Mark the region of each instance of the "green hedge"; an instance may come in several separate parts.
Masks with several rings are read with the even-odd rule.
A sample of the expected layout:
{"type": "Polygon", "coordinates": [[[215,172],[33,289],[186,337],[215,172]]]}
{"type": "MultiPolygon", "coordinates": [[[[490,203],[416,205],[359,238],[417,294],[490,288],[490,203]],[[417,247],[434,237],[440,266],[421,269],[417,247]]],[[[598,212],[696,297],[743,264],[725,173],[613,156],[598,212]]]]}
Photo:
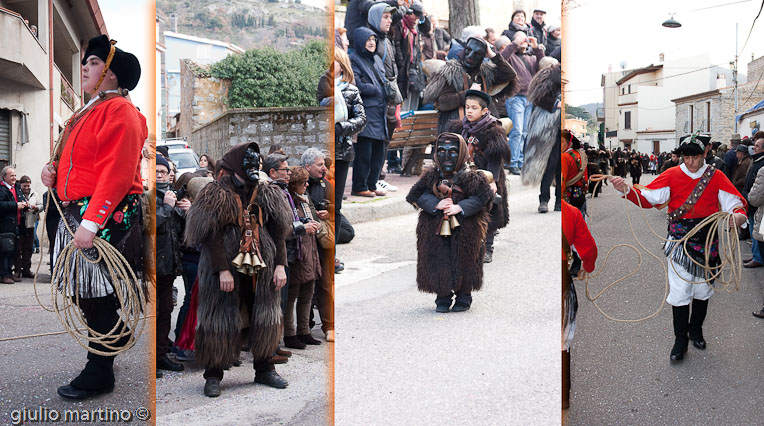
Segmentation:
{"type": "Polygon", "coordinates": [[[324,41],[311,41],[303,48],[284,53],[270,48],[248,50],[242,55],[231,55],[211,66],[210,71],[212,76],[223,79],[229,79],[231,83],[228,99],[228,108],[285,107],[296,107],[317,106],[316,93],[319,79],[328,68],[328,47],[324,41]]]}

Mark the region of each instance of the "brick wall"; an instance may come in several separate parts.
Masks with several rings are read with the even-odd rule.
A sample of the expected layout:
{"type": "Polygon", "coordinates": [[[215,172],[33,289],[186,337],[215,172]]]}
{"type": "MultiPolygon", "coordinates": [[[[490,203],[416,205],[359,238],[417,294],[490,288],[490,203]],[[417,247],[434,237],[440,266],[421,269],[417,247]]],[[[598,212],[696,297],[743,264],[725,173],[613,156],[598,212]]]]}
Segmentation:
{"type": "Polygon", "coordinates": [[[199,154],[208,153],[218,160],[233,146],[245,142],[258,142],[262,153],[267,153],[271,145],[276,144],[282,145],[290,158],[299,157],[309,146],[332,151],[329,135],[330,110],[323,107],[306,107],[304,108],[277,108],[231,109],[212,121],[195,129],[189,139],[189,145],[199,154]]]}

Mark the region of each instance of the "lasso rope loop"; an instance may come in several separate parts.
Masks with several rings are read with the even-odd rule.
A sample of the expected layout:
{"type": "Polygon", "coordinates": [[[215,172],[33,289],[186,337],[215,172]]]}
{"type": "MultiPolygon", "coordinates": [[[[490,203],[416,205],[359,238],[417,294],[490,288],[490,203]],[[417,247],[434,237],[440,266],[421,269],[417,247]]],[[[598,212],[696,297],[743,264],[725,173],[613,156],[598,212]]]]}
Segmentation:
{"type": "MultiPolygon", "coordinates": [[[[637,201],[648,229],[657,237],[665,243],[670,241],[674,244],[667,257],[672,259],[674,251],[681,247],[685,255],[696,265],[704,270],[706,280],[693,281],[683,278],[678,272],[673,262],[668,261],[664,263],[663,259],[650,251],[638,239],[632,223],[631,214],[627,213],[629,228],[634,239],[641,249],[659,262],[663,268],[665,277],[664,294],[660,305],[655,312],[647,316],[636,319],[628,319],[616,318],[608,314],[597,304],[597,300],[610,288],[632,276],[639,270],[643,262],[643,256],[638,248],[629,244],[620,244],[613,247],[608,251],[597,273],[584,277],[586,298],[591,301],[601,314],[612,321],[626,323],[640,322],[657,316],[665,305],[669,293],[668,264],[677,274],[684,281],[694,285],[705,284],[713,280],[718,283],[720,288],[729,293],[738,290],[742,274],[740,247],[737,226],[729,226],[733,213],[723,212],[717,212],[704,219],[690,230],[685,236],[679,239],[668,239],[657,233],[650,224],[647,216],[646,209],[642,208],[641,198],[637,196],[637,201]],[[593,297],[590,292],[589,281],[601,275],[612,252],[619,247],[625,247],[634,250],[639,257],[637,266],[629,273],[623,277],[609,284],[593,297]],[[686,246],[690,238],[707,226],[709,227],[704,246],[704,263],[698,262],[688,254],[686,246]],[[719,235],[719,246],[718,250],[722,261],[719,266],[711,266],[709,262],[711,248],[715,235],[719,235]],[[732,276],[726,276],[724,270],[728,265],[732,276]]],[[[593,191],[596,195],[599,186],[603,180],[615,176],[600,174],[590,175],[590,181],[597,183],[593,191]]]]}

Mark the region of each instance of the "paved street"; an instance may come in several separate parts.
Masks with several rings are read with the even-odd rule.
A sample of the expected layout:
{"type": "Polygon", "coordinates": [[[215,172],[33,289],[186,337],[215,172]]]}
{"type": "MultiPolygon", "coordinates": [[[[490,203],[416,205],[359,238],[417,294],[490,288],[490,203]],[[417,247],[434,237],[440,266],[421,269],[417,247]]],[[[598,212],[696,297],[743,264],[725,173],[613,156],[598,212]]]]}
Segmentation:
{"type": "MultiPolygon", "coordinates": [[[[57,387],[69,383],[85,365],[87,352],[68,334],[0,342],[0,411],[0,424],[12,424],[14,411],[26,409],[43,413],[58,410],[59,422],[63,422],[65,410],[75,410],[82,414],[82,410],[128,410],[131,414],[132,424],[147,424],[134,419],[137,408],[153,407],[149,402],[149,392],[148,351],[151,332],[147,328],[136,346],[115,359],[116,384],[114,392],[83,402],[64,400],[56,394],[57,387]]],[[[0,338],[58,331],[64,330],[55,313],[44,311],[35,300],[32,279],[26,279],[12,285],[0,284],[0,338]]],[[[38,284],[38,292],[43,303],[50,305],[50,283],[38,284]]],[[[40,256],[36,253],[33,257],[33,271],[36,266],[40,256]]],[[[49,265],[46,260],[40,271],[46,271],[49,265]]],[[[55,420],[48,414],[48,419],[55,420]]]]}
{"type": "MultiPolygon", "coordinates": [[[[323,342],[320,346],[309,346],[304,350],[291,350],[293,354],[288,363],[275,366],[278,373],[290,383],[286,389],[275,389],[254,383],[254,372],[251,353],[241,352],[242,365],[224,372],[224,378],[221,384],[221,397],[210,398],[203,395],[204,379],[202,375],[205,369],[186,362],[186,370],[182,372],[164,371],[164,377],[157,380],[156,393],[157,425],[308,425],[315,426],[327,424],[328,366],[329,348],[319,324],[313,330],[313,336],[323,342]]],[[[179,289],[178,304],[173,313],[173,330],[184,295],[183,280],[179,277],[174,284],[179,289]]],[[[175,338],[172,330],[169,337],[175,338]]]]}
{"type": "MultiPolygon", "coordinates": [[[[572,372],[571,407],[567,415],[570,426],[585,425],[688,425],[707,424],[730,425],[761,424],[761,385],[764,381],[764,350],[761,345],[764,321],[753,317],[750,312],[760,309],[764,292],[764,269],[744,270],[740,290],[731,294],[719,291],[711,298],[704,330],[708,348],[702,352],[691,345],[683,362],[670,364],[669,353],[674,341],[671,308],[667,304],[656,318],[633,324],[616,323],[605,319],[585,297],[583,281],[576,281],[579,300],[578,322],[572,350],[572,372]]],[[[628,228],[627,215],[631,215],[637,233],[644,245],[660,256],[662,243],[650,233],[638,208],[619,197],[611,185],[598,198],[587,200],[593,215],[589,225],[599,249],[598,271],[609,248],[621,243],[635,244],[628,228]]],[[[661,303],[664,290],[664,270],[655,260],[645,255],[643,264],[637,275],[618,285],[600,299],[602,308],[613,316],[624,318],[640,318],[654,312],[661,303]]],[[[598,291],[636,266],[636,255],[628,249],[619,249],[614,252],[603,275],[591,283],[592,292],[598,291]]],[[[656,231],[665,235],[665,210],[647,210],[650,222],[656,231]]],[[[750,258],[750,244],[743,241],[743,258],[750,258]]],[[[653,179],[648,175],[641,180],[643,185],[653,179]]]]}
{"type": "Polygon", "coordinates": [[[483,290],[475,293],[471,310],[463,313],[436,314],[433,295],[417,292],[415,281],[415,231],[417,216],[412,206],[407,214],[355,224],[356,238],[349,244],[338,246],[338,256],[345,262],[346,270],[336,276],[336,348],[335,417],[337,425],[459,424],[496,424],[551,425],[560,423],[560,275],[560,213],[537,214],[538,189],[523,188],[514,176],[509,196],[510,224],[496,238],[493,263],[485,265],[485,284],[483,290]]]}

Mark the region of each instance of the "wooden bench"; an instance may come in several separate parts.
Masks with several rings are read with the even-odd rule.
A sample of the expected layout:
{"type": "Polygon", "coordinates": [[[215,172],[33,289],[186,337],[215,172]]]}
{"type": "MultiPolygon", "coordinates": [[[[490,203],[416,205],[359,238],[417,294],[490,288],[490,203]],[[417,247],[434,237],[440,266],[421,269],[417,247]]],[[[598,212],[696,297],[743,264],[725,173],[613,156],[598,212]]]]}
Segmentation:
{"type": "Polygon", "coordinates": [[[412,115],[402,120],[402,127],[395,129],[388,148],[391,149],[401,149],[409,147],[415,150],[412,157],[403,166],[401,175],[406,176],[410,176],[416,164],[421,161],[431,157],[431,153],[427,153],[427,147],[434,143],[437,137],[438,121],[438,111],[417,111],[412,115]]]}

